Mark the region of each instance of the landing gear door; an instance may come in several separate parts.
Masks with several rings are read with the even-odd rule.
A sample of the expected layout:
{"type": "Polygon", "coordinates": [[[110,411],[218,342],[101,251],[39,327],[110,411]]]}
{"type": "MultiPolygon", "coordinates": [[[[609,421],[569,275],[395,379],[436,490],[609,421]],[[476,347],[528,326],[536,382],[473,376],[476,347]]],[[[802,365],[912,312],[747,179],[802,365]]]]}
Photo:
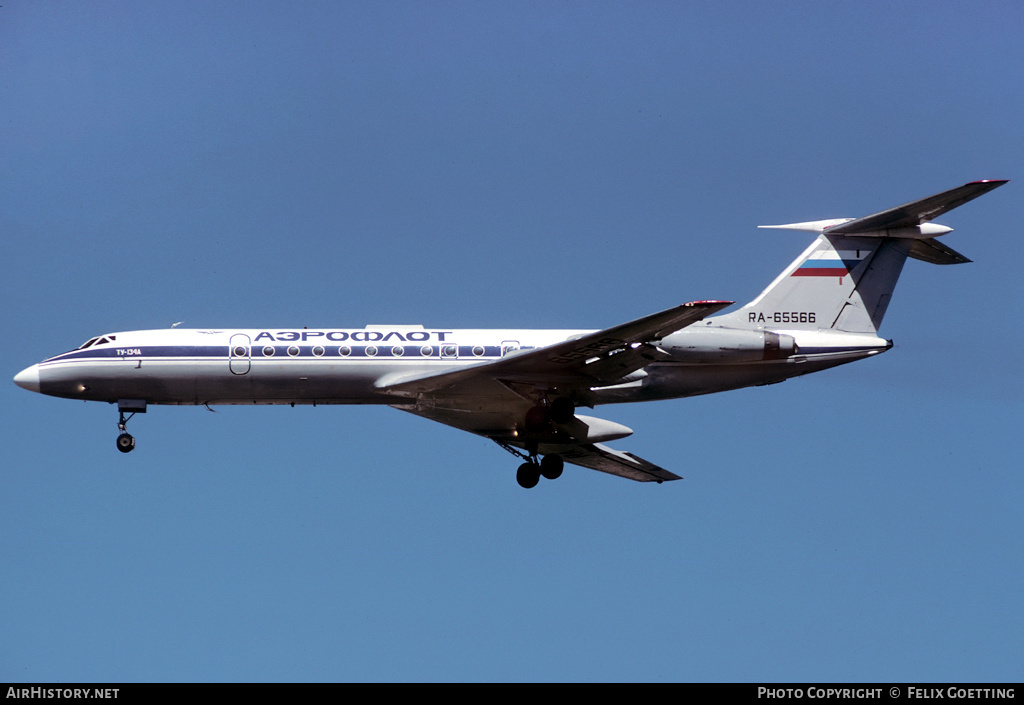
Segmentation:
{"type": "Polygon", "coordinates": [[[229,343],[228,353],[229,357],[229,368],[231,372],[236,375],[244,375],[248,373],[251,367],[251,341],[248,335],[244,334],[236,334],[231,336],[229,343]]]}

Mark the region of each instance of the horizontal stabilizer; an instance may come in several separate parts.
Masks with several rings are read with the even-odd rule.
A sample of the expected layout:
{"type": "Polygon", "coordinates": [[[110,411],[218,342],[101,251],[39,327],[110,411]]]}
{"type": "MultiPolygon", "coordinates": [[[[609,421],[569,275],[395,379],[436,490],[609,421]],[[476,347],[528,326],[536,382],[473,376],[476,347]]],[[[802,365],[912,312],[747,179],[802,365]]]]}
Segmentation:
{"type": "Polygon", "coordinates": [[[985,180],[974,182],[868,216],[852,220],[827,228],[826,233],[849,235],[902,228],[912,228],[923,224],[980,196],[1006,183],[1008,180],[985,180]]]}
{"type": "Polygon", "coordinates": [[[757,227],[764,229],[781,229],[838,235],[885,236],[907,237],[918,239],[929,238],[950,232],[950,228],[938,225],[924,225],[931,220],[1004,184],[1008,180],[987,180],[972,182],[956,188],[894,208],[861,218],[841,218],[776,225],[762,225],[757,227]]]}
{"type": "Polygon", "coordinates": [[[969,263],[971,260],[933,238],[914,240],[909,252],[910,257],[930,263],[943,265],[969,263]]]}

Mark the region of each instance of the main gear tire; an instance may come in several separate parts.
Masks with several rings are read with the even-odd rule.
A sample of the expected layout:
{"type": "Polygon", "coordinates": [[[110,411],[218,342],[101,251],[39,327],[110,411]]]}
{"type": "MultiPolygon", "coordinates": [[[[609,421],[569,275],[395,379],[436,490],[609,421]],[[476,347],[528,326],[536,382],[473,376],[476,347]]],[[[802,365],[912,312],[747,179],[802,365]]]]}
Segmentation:
{"type": "Polygon", "coordinates": [[[561,476],[564,468],[564,461],[558,454],[548,454],[543,457],[540,464],[540,473],[545,479],[554,480],[561,476]]]}
{"type": "Polygon", "coordinates": [[[519,466],[517,473],[517,481],[520,486],[526,489],[534,488],[538,483],[540,476],[540,472],[536,464],[531,462],[526,462],[519,466]]]}

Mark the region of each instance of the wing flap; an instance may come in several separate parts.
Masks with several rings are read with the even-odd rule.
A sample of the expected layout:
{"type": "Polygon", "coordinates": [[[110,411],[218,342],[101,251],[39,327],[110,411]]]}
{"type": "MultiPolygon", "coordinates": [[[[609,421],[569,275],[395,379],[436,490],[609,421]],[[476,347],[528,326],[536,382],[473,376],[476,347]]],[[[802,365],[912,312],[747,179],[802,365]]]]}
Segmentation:
{"type": "Polygon", "coordinates": [[[580,466],[640,482],[659,482],[683,479],[675,474],[628,452],[615,450],[601,444],[596,443],[577,446],[559,453],[565,461],[580,466]]]}

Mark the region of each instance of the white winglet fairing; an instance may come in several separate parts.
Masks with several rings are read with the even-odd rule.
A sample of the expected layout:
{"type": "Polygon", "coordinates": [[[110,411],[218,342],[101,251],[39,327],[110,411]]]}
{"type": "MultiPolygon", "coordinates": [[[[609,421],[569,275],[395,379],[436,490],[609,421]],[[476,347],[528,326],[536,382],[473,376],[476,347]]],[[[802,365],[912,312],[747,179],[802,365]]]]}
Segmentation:
{"type": "Polygon", "coordinates": [[[841,218],[837,219],[831,219],[779,225],[762,225],[756,226],[760,229],[775,229],[799,231],[815,233],[821,233],[826,229],[840,224],[852,221],[852,218],[841,218]]]}
{"type": "Polygon", "coordinates": [[[817,238],[753,301],[730,313],[717,315],[730,301],[695,301],[601,330],[461,330],[428,328],[418,325],[254,330],[169,329],[115,333],[95,337],[73,350],[53,356],[16,374],[13,382],[28,390],[57,397],[117,403],[119,414],[117,448],[127,454],[136,444],[125,428],[129,419],[152,404],[383,404],[487,438],[522,459],[516,478],[524,488],[561,475],[565,462],[642,482],[675,480],[681,477],[635,455],[602,445],[631,435],[633,430],[616,422],[577,413],[579,407],[686,397],[778,382],[886,352],[893,344],[877,334],[906,258],[950,265],[970,260],[935,239],[951,230],[930,220],[1005,183],[1001,181],[978,181],[863,218],[844,218],[761,227],[817,233],[817,238]]]}

